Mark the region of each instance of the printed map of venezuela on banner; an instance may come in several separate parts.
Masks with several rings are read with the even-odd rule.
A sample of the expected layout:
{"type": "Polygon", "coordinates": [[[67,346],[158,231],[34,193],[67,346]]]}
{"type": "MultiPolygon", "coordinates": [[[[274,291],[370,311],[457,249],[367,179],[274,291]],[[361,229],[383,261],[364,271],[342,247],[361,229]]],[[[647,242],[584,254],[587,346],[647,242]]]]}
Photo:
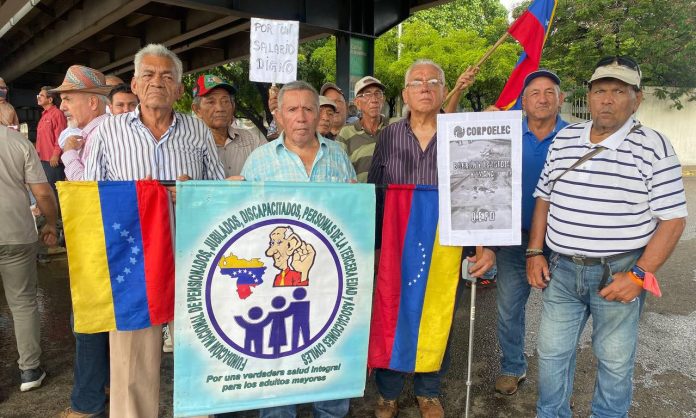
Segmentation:
{"type": "Polygon", "coordinates": [[[374,186],[361,184],[206,182],[188,181],[177,185],[175,352],[174,412],[176,416],[198,415],[363,396],[364,391],[371,303],[372,299],[375,204],[374,186]]]}

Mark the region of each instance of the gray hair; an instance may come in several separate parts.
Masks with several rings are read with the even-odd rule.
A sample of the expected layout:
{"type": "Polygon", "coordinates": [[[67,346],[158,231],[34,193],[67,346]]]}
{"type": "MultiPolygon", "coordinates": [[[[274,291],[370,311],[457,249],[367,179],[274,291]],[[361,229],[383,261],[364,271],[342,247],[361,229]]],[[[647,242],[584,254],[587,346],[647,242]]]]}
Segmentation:
{"type": "Polygon", "coordinates": [[[438,78],[442,83],[444,87],[445,83],[445,75],[444,71],[440,65],[431,60],[427,59],[419,59],[410,65],[405,74],[404,81],[404,86],[406,86],[409,81],[410,74],[415,68],[415,67],[427,65],[434,67],[438,73],[438,78]]]}
{"type": "Polygon", "coordinates": [[[298,80],[285,84],[280,90],[278,94],[278,108],[282,110],[282,103],[284,95],[288,91],[310,91],[314,97],[315,107],[318,113],[320,107],[319,104],[319,97],[318,93],[315,88],[308,83],[304,81],[298,80]]]}
{"type": "Polygon", "coordinates": [[[174,77],[177,82],[180,83],[182,79],[183,69],[183,64],[176,54],[161,44],[148,44],[137,52],[134,58],[134,74],[137,78],[140,74],[140,68],[142,60],[145,56],[155,56],[167,58],[173,63],[174,77]]]}

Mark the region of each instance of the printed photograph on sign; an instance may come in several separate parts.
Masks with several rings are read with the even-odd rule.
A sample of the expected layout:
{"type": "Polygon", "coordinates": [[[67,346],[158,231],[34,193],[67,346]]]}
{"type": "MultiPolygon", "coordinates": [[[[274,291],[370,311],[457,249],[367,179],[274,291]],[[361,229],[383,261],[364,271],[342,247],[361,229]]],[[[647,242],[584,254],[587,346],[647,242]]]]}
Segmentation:
{"type": "Polygon", "coordinates": [[[509,229],[512,225],[512,176],[510,160],[511,154],[510,140],[502,139],[480,139],[476,140],[456,140],[450,142],[451,170],[451,180],[450,189],[452,198],[451,215],[453,229],[509,229]]]}

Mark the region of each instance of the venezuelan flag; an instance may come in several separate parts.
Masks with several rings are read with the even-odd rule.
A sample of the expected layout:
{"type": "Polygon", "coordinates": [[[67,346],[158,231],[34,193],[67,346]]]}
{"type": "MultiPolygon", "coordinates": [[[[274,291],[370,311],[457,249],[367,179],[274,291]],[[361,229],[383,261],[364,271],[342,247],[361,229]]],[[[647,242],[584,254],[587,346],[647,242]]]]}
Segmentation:
{"type": "Polygon", "coordinates": [[[126,181],[122,182],[57,182],[67,247],[75,332],[94,333],[115,330],[136,330],[171,321],[174,313],[174,263],[168,191],[156,181],[126,181]]]}
{"type": "Polygon", "coordinates": [[[438,225],[438,192],[435,186],[409,185],[388,185],[385,198],[382,244],[371,324],[368,363],[369,368],[385,368],[406,372],[432,372],[440,369],[448,338],[454,312],[454,305],[460,270],[462,247],[439,246],[438,225]]]}
{"type": "Polygon", "coordinates": [[[522,46],[524,50],[503,89],[495,105],[504,110],[521,109],[521,100],[518,100],[522,92],[524,81],[527,75],[538,69],[544,45],[548,36],[557,5],[557,0],[534,0],[527,10],[517,18],[508,29],[508,33],[516,39],[522,46]]]}

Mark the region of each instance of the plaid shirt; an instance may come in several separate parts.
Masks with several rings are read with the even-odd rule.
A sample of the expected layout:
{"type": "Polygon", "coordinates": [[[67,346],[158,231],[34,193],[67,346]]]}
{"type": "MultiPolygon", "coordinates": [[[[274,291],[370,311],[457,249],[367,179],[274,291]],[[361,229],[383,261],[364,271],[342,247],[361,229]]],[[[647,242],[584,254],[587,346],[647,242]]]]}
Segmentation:
{"type": "Polygon", "coordinates": [[[248,181],[283,181],[306,182],[348,182],[356,179],[356,174],[348,157],[340,145],[317,134],[320,146],[312,166],[311,172],[309,176],[299,156],[286,147],[284,141],[284,133],[279,138],[256,149],[248,158],[245,163],[241,174],[248,181]]]}

